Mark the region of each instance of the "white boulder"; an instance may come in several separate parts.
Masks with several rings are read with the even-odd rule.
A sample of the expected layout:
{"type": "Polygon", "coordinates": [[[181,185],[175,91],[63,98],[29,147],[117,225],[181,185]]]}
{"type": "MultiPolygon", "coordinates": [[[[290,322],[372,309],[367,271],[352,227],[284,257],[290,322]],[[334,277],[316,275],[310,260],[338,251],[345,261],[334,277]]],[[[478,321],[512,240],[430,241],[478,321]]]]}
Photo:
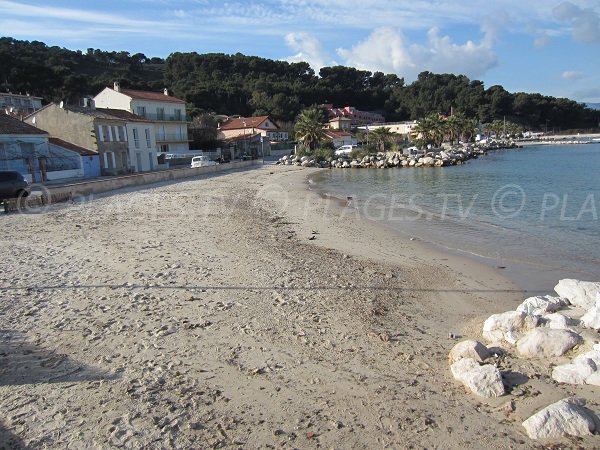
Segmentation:
{"type": "Polygon", "coordinates": [[[592,307],[582,316],[580,320],[582,325],[586,327],[591,329],[600,330],[600,292],[596,296],[596,304],[592,307]]]}
{"type": "Polygon", "coordinates": [[[451,364],[461,359],[470,358],[478,362],[482,362],[490,356],[491,356],[491,352],[485,345],[478,341],[474,340],[466,340],[458,343],[452,348],[449,354],[449,360],[451,364]]]}
{"type": "Polygon", "coordinates": [[[569,317],[559,313],[552,313],[550,314],[546,314],[542,316],[542,326],[556,330],[567,330],[571,326],[575,325],[575,321],[569,317]]]}
{"type": "Polygon", "coordinates": [[[587,358],[575,359],[572,363],[571,363],[558,366],[553,369],[552,374],[552,378],[559,383],[574,384],[585,384],[587,378],[595,372],[597,371],[597,367],[593,360],[587,358]]]}
{"type": "Polygon", "coordinates": [[[546,313],[551,313],[559,310],[569,305],[569,301],[565,298],[547,295],[545,296],[536,296],[528,298],[515,309],[518,311],[522,311],[530,315],[542,315],[546,313]]]}
{"type": "Polygon", "coordinates": [[[586,378],[585,383],[586,384],[591,385],[600,386],[600,370],[595,372],[586,378]]]}
{"type": "Polygon", "coordinates": [[[509,311],[504,313],[491,315],[484,323],[482,333],[484,338],[490,342],[497,343],[506,342],[513,345],[530,329],[536,326],[535,320],[532,316],[528,316],[525,312],[519,311],[509,311]]]}
{"type": "Polygon", "coordinates": [[[552,313],[550,314],[546,314],[541,317],[544,328],[545,327],[553,329],[567,329],[571,326],[574,325],[574,321],[570,318],[562,314],[558,313],[552,313]]]}
{"type": "Polygon", "coordinates": [[[545,328],[536,328],[520,339],[516,344],[518,353],[522,356],[527,357],[552,357],[561,356],[583,340],[580,335],[570,330],[566,330],[545,328]]]}
{"type": "Polygon", "coordinates": [[[475,394],[486,398],[503,396],[505,391],[500,372],[495,366],[489,365],[481,365],[473,359],[469,358],[459,360],[451,365],[451,371],[455,379],[461,382],[475,394]]]}
{"type": "Polygon", "coordinates": [[[596,296],[600,291],[600,283],[595,282],[581,281],[573,279],[561,279],[554,289],[559,296],[567,298],[572,305],[583,307],[587,309],[592,308],[594,305],[596,296]]]}
{"type": "Polygon", "coordinates": [[[584,402],[577,399],[563,399],[541,410],[527,419],[522,424],[531,439],[556,439],[569,436],[580,437],[592,435],[595,430],[595,424],[594,420],[587,411],[583,408],[584,402]]]}

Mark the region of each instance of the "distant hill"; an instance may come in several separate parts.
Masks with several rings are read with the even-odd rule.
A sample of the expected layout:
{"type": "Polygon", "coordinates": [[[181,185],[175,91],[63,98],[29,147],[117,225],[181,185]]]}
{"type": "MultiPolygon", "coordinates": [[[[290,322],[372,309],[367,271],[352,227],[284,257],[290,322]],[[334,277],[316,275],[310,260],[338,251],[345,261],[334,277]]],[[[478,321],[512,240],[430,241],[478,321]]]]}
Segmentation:
{"type": "Polygon", "coordinates": [[[596,110],[600,110],[600,103],[586,103],[586,106],[589,108],[596,110]]]}
{"type": "Polygon", "coordinates": [[[93,96],[117,80],[122,87],[160,92],[166,87],[176,96],[185,100],[192,115],[204,112],[248,116],[269,115],[281,121],[293,121],[303,108],[313,105],[330,103],[337,107],[352,106],[360,110],[381,112],[388,121],[417,120],[431,114],[449,115],[452,110],[485,124],[504,119],[532,129],[542,129],[549,125],[558,130],[591,130],[600,124],[600,111],[591,110],[572,100],[527,93],[511,93],[498,85],[485,88],[483,82],[462,75],[422,72],[415,81],[407,85],[399,75],[373,72],[342,66],[321,68],[317,75],[307,62],[290,63],[240,54],[229,55],[220,53],[173,53],[166,60],[137,53],[132,55],[123,51],[107,51],[91,48],[84,52],[49,46],[39,41],[21,41],[8,37],[0,37],[0,89],[13,92],[26,92],[43,98],[45,102],[62,101],[77,105],[83,96],[93,96]]]}

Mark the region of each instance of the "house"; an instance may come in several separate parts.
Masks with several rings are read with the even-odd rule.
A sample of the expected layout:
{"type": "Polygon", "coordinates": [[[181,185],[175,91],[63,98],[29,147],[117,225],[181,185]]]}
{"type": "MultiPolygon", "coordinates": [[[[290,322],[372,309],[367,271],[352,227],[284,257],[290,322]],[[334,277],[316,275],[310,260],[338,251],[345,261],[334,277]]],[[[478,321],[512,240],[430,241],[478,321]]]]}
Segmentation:
{"type": "Polygon", "coordinates": [[[217,139],[225,140],[246,135],[251,136],[257,134],[263,137],[263,141],[267,140],[270,142],[281,142],[289,140],[289,133],[280,129],[276,122],[272,120],[269,116],[259,116],[255,117],[247,117],[231,118],[219,126],[217,139]]]}
{"type": "Polygon", "coordinates": [[[346,131],[338,130],[333,130],[325,130],[325,138],[333,141],[335,149],[344,145],[357,145],[357,139],[350,133],[346,131]]]}
{"type": "Polygon", "coordinates": [[[0,108],[8,112],[9,114],[20,117],[24,117],[29,114],[41,108],[42,106],[42,98],[28,95],[30,94],[23,95],[19,94],[5,93],[0,93],[0,108]]]}
{"type": "Polygon", "coordinates": [[[352,119],[345,117],[336,117],[334,118],[329,120],[328,125],[328,129],[350,131],[352,126],[352,119]]]}
{"type": "Polygon", "coordinates": [[[74,153],[79,160],[81,169],[79,174],[75,175],[84,178],[93,178],[101,176],[101,171],[100,160],[98,152],[70,143],[58,138],[49,137],[49,149],[51,154],[55,153],[62,164],[67,158],[71,159],[74,153]]]}
{"type": "Polygon", "coordinates": [[[113,115],[110,110],[103,110],[98,108],[73,106],[52,103],[26,117],[26,122],[48,133],[52,136],[98,153],[100,161],[102,175],[110,175],[125,174],[130,171],[130,161],[128,153],[127,120],[113,115]]]}
{"type": "Polygon", "coordinates": [[[24,175],[29,182],[35,183],[53,180],[84,177],[86,173],[86,167],[98,165],[97,171],[90,169],[87,173],[99,175],[98,154],[86,149],[80,148],[66,142],[52,139],[45,131],[5,114],[0,114],[0,170],[15,170],[24,175]]]}
{"type": "Polygon", "coordinates": [[[17,171],[24,175],[30,182],[38,182],[42,180],[42,173],[45,169],[45,161],[48,155],[48,133],[32,126],[4,113],[0,113],[0,170],[12,170],[17,171]]]}
{"type": "MultiPolygon", "coordinates": [[[[150,121],[154,127],[154,137],[159,153],[181,154],[189,152],[189,143],[187,127],[188,120],[185,101],[169,95],[167,88],[163,93],[126,89],[122,89],[116,81],[113,88],[107,87],[93,98],[96,108],[104,108],[124,110],[150,121]]],[[[145,135],[141,138],[146,139],[145,135]]]]}
{"type": "Polygon", "coordinates": [[[384,116],[378,113],[358,110],[357,108],[351,106],[339,107],[335,107],[331,104],[324,104],[319,106],[326,110],[329,116],[329,119],[343,118],[350,119],[351,127],[356,127],[374,123],[381,123],[385,122],[384,116]]]}
{"type": "Polygon", "coordinates": [[[126,121],[126,130],[130,171],[137,172],[151,171],[155,170],[158,164],[158,152],[154,124],[147,118],[141,117],[124,110],[106,108],[101,109],[112,116],[117,117],[126,121]]]}
{"type": "Polygon", "coordinates": [[[363,127],[358,127],[361,129],[367,131],[372,131],[379,128],[387,128],[393,133],[401,135],[407,139],[409,139],[413,133],[413,129],[418,125],[418,121],[406,121],[402,122],[376,123],[369,124],[363,127]]]}

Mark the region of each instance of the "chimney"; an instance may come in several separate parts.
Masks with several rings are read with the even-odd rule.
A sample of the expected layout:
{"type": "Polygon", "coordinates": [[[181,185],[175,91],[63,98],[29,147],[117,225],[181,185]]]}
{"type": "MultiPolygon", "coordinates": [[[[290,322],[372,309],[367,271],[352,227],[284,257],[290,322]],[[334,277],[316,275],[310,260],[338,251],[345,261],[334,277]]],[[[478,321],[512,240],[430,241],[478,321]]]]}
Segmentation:
{"type": "Polygon", "coordinates": [[[169,93],[167,88],[164,88],[164,92],[163,90],[165,96],[168,96],[169,94],[169,93]]]}
{"type": "Polygon", "coordinates": [[[120,92],[120,86],[119,82],[116,82],[115,80],[114,85],[114,89],[116,92],[120,92]]]}

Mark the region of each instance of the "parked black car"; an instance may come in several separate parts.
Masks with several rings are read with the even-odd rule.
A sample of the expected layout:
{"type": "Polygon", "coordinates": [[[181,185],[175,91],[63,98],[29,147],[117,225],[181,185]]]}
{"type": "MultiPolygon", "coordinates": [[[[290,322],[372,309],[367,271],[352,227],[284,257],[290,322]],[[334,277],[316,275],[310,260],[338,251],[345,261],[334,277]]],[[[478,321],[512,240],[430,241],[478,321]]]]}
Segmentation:
{"type": "Polygon", "coordinates": [[[31,189],[29,184],[22,174],[16,171],[0,171],[0,201],[13,198],[25,197],[29,195],[31,189]]]}

